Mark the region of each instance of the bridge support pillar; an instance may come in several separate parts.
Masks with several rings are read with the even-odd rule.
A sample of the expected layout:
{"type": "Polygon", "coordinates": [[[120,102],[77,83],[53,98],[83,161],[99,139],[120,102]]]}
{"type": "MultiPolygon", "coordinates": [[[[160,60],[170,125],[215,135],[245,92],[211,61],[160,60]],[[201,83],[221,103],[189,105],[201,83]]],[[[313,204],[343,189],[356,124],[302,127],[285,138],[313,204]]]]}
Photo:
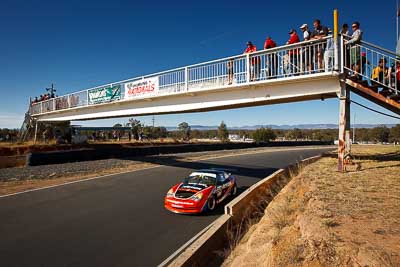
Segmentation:
{"type": "Polygon", "coordinates": [[[351,150],[350,129],[350,90],[346,86],[344,82],[341,82],[341,89],[339,98],[340,103],[339,118],[339,126],[338,149],[338,171],[345,172],[345,160],[348,155],[350,155],[351,150]]]}

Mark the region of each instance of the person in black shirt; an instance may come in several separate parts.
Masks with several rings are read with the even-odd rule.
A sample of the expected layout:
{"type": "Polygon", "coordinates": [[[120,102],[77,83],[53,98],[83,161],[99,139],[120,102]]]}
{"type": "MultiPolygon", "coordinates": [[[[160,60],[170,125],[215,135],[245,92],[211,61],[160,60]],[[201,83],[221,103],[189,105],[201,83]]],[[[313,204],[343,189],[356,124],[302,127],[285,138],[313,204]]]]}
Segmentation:
{"type": "MultiPolygon", "coordinates": [[[[328,28],[325,26],[321,25],[320,21],[321,20],[317,19],[313,21],[314,29],[314,30],[311,35],[311,39],[314,40],[320,40],[327,36],[328,34],[328,28]]],[[[317,58],[318,70],[321,71],[324,69],[323,60],[324,51],[325,47],[325,44],[320,44],[316,46],[317,58]]]]}

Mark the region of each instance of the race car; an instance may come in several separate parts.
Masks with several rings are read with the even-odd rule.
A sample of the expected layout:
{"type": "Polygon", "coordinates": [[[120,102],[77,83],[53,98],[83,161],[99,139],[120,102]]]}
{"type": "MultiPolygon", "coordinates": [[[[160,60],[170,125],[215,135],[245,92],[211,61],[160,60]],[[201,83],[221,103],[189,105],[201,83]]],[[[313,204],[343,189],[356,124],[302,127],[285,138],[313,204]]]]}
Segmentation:
{"type": "Polygon", "coordinates": [[[166,209],[175,213],[194,214],[214,210],[216,206],[229,196],[233,196],[237,194],[237,186],[235,177],[226,171],[222,170],[208,169],[204,169],[193,172],[180,183],[175,185],[168,191],[164,201],[164,205],[166,209]]]}

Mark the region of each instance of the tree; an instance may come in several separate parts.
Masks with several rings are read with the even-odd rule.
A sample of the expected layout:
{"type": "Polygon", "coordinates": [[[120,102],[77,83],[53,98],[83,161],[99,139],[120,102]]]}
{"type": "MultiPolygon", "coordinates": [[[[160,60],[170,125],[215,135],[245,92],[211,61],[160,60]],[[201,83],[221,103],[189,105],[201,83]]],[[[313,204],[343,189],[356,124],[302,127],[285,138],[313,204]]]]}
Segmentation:
{"type": "Polygon", "coordinates": [[[259,128],[261,129],[257,129],[253,134],[253,139],[258,143],[263,142],[267,142],[276,138],[276,136],[272,129],[270,128],[259,128]]]}
{"type": "Polygon", "coordinates": [[[397,125],[391,128],[390,131],[390,141],[392,142],[399,143],[400,141],[400,124],[397,124],[397,125]]]}
{"type": "Polygon", "coordinates": [[[223,122],[225,121],[221,121],[221,123],[219,127],[218,128],[218,138],[223,142],[225,142],[229,140],[228,137],[229,137],[229,133],[227,127],[227,125],[223,122]]]}
{"type": "Polygon", "coordinates": [[[135,140],[138,140],[139,138],[139,134],[142,132],[143,126],[140,122],[141,121],[131,118],[130,117],[129,122],[131,129],[132,134],[135,140]]]}
{"type": "Polygon", "coordinates": [[[371,136],[372,140],[376,141],[377,142],[388,142],[389,140],[390,130],[385,126],[381,126],[379,127],[375,127],[371,129],[371,136]]]}
{"type": "Polygon", "coordinates": [[[182,134],[184,140],[190,140],[191,128],[187,122],[183,122],[178,125],[178,130],[181,132],[181,136],[182,134]]]}
{"type": "Polygon", "coordinates": [[[118,123],[116,124],[114,124],[113,128],[118,128],[122,127],[122,124],[118,123]]]}

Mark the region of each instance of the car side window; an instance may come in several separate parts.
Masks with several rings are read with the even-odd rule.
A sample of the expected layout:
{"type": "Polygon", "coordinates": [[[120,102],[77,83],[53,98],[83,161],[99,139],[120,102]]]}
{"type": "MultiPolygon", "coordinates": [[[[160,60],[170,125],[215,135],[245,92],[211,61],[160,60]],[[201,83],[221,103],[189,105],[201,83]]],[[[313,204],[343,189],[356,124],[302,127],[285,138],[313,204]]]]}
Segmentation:
{"type": "Polygon", "coordinates": [[[217,176],[217,183],[218,185],[222,185],[223,184],[225,180],[224,176],[223,176],[219,174],[217,176]]]}

